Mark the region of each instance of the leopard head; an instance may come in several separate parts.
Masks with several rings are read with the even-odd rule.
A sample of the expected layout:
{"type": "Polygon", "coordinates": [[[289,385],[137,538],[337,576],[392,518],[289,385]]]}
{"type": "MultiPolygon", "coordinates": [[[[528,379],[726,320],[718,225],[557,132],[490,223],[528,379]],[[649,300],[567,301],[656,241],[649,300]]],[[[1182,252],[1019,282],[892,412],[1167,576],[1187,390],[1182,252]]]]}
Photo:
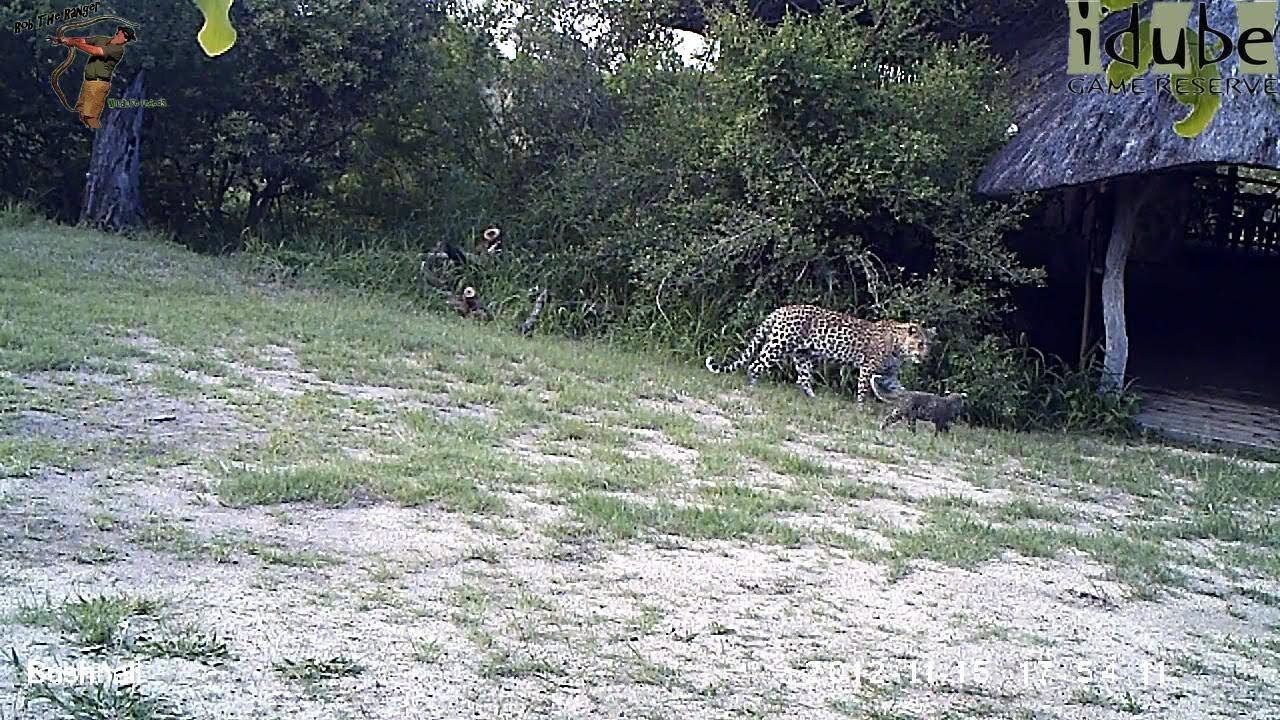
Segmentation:
{"type": "Polygon", "coordinates": [[[903,354],[908,358],[917,362],[923,361],[929,354],[935,342],[937,333],[936,328],[923,326],[916,323],[899,323],[899,341],[903,354]]]}

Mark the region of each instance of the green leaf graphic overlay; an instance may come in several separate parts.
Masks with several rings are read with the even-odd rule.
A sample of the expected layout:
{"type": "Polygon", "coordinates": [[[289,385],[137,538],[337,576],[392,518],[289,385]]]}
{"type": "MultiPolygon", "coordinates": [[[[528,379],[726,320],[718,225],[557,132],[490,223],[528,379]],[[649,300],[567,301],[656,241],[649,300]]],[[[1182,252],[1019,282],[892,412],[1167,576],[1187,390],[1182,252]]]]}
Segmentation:
{"type": "Polygon", "coordinates": [[[237,34],[229,19],[229,13],[233,0],[194,0],[195,4],[201,11],[205,18],[205,22],[198,34],[197,39],[199,44],[206,55],[213,57],[224,53],[234,45],[237,34]]]}
{"type": "MultiPolygon", "coordinates": [[[[1139,25],[1138,31],[1141,38],[1141,51],[1137,55],[1137,68],[1113,59],[1106,68],[1106,74],[1110,87],[1117,89],[1135,78],[1146,74],[1153,60],[1154,49],[1151,24],[1150,20],[1144,20],[1139,25]]],[[[1133,36],[1127,34],[1123,38],[1122,53],[1126,58],[1134,55],[1133,36]]]]}

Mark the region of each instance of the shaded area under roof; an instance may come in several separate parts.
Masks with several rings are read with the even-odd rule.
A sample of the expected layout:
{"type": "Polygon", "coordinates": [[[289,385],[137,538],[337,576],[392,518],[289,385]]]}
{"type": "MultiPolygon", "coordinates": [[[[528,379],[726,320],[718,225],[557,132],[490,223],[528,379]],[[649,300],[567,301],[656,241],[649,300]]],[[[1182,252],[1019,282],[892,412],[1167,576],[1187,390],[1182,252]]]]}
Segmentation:
{"type": "MultiPolygon", "coordinates": [[[[1029,38],[1011,60],[1016,97],[1013,119],[1019,131],[1003,149],[993,157],[978,179],[977,190],[982,195],[1001,196],[1084,184],[1112,178],[1187,166],[1219,164],[1280,168],[1280,96],[1229,91],[1208,128],[1192,140],[1173,133],[1172,124],[1186,116],[1189,109],[1155,86],[1153,73],[1146,75],[1149,91],[1139,96],[1128,92],[1078,94],[1070,92],[1066,73],[1068,22],[1062,5],[1057,9],[1058,24],[1029,38]]],[[[1230,0],[1209,0],[1209,19],[1214,28],[1238,36],[1234,5],[1230,0]]],[[[1108,19],[1103,25],[1103,37],[1127,24],[1127,10],[1108,19]]],[[[1219,65],[1224,79],[1239,77],[1235,53],[1219,65]]],[[[1193,10],[1190,23],[1197,28],[1198,10],[1193,10]]],[[[1150,3],[1144,3],[1142,14],[1146,18],[1150,3]]]]}

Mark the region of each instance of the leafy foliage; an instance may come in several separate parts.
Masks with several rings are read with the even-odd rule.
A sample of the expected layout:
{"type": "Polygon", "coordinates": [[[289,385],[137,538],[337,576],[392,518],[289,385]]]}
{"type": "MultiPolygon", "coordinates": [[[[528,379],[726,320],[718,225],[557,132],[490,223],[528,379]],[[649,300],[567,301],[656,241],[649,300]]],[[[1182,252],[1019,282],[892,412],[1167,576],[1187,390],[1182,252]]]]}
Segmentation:
{"type": "Polygon", "coordinates": [[[1091,365],[1083,369],[1072,368],[1059,359],[1048,356],[1022,343],[1014,344],[998,336],[986,336],[973,345],[948,347],[941,358],[937,375],[946,378],[944,385],[965,390],[969,395],[967,407],[971,420],[988,426],[1019,430],[1100,430],[1122,434],[1134,430],[1131,420],[1136,410],[1136,398],[1130,394],[1097,393],[1100,368],[1091,365]]]}
{"type": "Polygon", "coordinates": [[[816,19],[786,21],[772,30],[736,15],[719,15],[713,35],[720,49],[712,70],[625,65],[617,73],[627,84],[622,130],[569,163],[530,201],[521,230],[540,239],[538,250],[555,285],[594,294],[608,292],[632,308],[627,320],[633,329],[679,344],[688,323],[728,326],[728,332],[712,344],[724,350],[777,303],[804,300],[870,315],[920,316],[976,331],[990,327],[1006,288],[1037,280],[1001,243],[1002,234],[1021,220],[1020,207],[980,203],[971,198],[971,184],[983,162],[1002,140],[1007,122],[991,101],[1000,94],[992,59],[976,44],[937,45],[913,41],[885,48],[886,40],[848,15],[826,14],[816,19]],[[910,68],[913,83],[887,81],[876,69],[882,59],[910,68]],[[923,309],[909,299],[936,299],[936,308],[923,309]]]}

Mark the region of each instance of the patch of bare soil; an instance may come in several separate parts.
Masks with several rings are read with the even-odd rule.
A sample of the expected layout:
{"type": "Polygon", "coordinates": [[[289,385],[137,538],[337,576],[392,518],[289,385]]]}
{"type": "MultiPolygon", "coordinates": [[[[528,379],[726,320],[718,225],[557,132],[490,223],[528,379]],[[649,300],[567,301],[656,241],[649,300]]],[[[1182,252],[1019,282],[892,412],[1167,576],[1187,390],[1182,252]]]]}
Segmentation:
{"type": "MultiPolygon", "coordinates": [[[[18,505],[37,521],[28,535],[4,539],[4,574],[36,597],[108,592],[166,599],[178,618],[230,638],[236,658],[220,668],[177,659],[144,661],[143,687],[176,700],[198,716],[248,718],[265,714],[327,719],[348,712],[381,719],[411,716],[591,716],[736,717],[752,712],[830,718],[893,711],[921,717],[986,708],[1009,717],[1019,708],[1052,709],[1047,717],[1125,718],[1133,707],[1161,718],[1242,717],[1274,695],[1275,671],[1246,665],[1220,647],[1222,637],[1258,638],[1280,618],[1274,607],[1246,605],[1247,617],[1226,614],[1223,600],[1195,593],[1157,603],[1136,601],[1084,556],[1041,562],[1009,557],[971,572],[924,564],[901,580],[889,581],[882,568],[833,549],[756,547],[734,542],[699,542],[664,548],[642,543],[572,553],[552,552],[536,516],[507,521],[505,531],[468,523],[465,517],[428,509],[373,507],[326,510],[291,505],[282,516],[261,510],[233,510],[197,501],[190,476],[164,487],[165,474],[101,491],[101,474],[71,473],[39,479],[43,495],[24,487],[18,505]],[[333,558],[317,567],[293,566],[234,549],[228,558],[198,548],[221,536],[333,558]],[[307,683],[287,678],[275,669],[280,662],[349,657],[365,669],[357,675],[307,683]],[[161,517],[194,537],[185,546],[141,545],[131,537],[161,517]],[[105,542],[117,550],[109,562],[80,562],[90,544],[105,542]],[[97,530],[88,518],[105,510],[118,519],[120,530],[97,530]],[[9,551],[48,545],[40,554],[9,551]]],[[[23,658],[41,657],[54,632],[14,625],[9,642],[23,658]]],[[[13,611],[32,596],[12,593],[0,600],[0,614],[13,611]]]]}
{"type": "Polygon", "coordinates": [[[16,379],[25,389],[47,394],[56,393],[67,397],[66,401],[49,407],[33,406],[18,409],[0,427],[0,433],[14,437],[41,439],[68,444],[81,444],[107,440],[108,451],[126,445],[151,448],[158,452],[181,448],[202,451],[216,451],[244,439],[243,434],[252,431],[237,420],[224,401],[214,398],[192,400],[170,397],[143,383],[132,382],[124,377],[99,373],[59,371],[33,374],[16,379]]]}

